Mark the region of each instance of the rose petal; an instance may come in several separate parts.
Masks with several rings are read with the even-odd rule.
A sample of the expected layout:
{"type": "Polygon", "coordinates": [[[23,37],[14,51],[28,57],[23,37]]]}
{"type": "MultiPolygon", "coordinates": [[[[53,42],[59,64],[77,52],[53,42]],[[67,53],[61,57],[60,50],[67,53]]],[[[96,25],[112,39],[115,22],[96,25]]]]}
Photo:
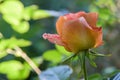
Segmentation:
{"type": "Polygon", "coordinates": [[[84,26],[90,28],[88,29],[92,29],[86,21],[84,17],[80,17],[79,20],[84,26]]]}
{"type": "Polygon", "coordinates": [[[56,29],[58,34],[61,35],[62,31],[62,26],[63,28],[64,24],[66,21],[63,16],[60,16],[56,23],[56,29]]]}
{"type": "Polygon", "coordinates": [[[64,44],[61,39],[59,35],[57,34],[50,34],[44,33],[43,36],[44,39],[48,39],[51,43],[53,43],[63,46],[64,44]]]}
{"type": "Polygon", "coordinates": [[[77,16],[75,14],[71,13],[67,14],[63,17],[67,20],[72,20],[77,18],[77,16]]]}
{"type": "Polygon", "coordinates": [[[60,16],[56,23],[56,29],[59,35],[61,35],[62,31],[61,33],[62,30],[62,26],[63,28],[65,23],[78,18],[78,16],[76,14],[70,13],[63,16],[60,16]]]}
{"type": "Polygon", "coordinates": [[[83,11],[79,12],[74,14],[78,17],[77,18],[83,17],[86,13],[83,11]]]}
{"type": "MultiPolygon", "coordinates": [[[[91,34],[92,32],[93,37],[95,40],[95,46],[93,47],[97,47],[103,44],[102,37],[102,28],[101,27],[97,27],[91,28],[87,22],[86,21],[84,17],[80,17],[79,19],[81,23],[90,29],[91,29],[91,34]]],[[[88,35],[89,35],[89,34],[88,33],[88,35]]]]}
{"type": "Polygon", "coordinates": [[[97,18],[98,20],[98,14],[96,13],[91,13],[93,12],[89,13],[86,13],[84,16],[87,22],[92,28],[96,28],[97,18]]]}
{"type": "Polygon", "coordinates": [[[67,43],[67,48],[68,46],[70,50],[71,48],[71,51],[76,52],[80,51],[78,50],[83,50],[94,47],[95,42],[95,38],[93,36],[91,32],[91,28],[90,30],[89,26],[83,17],[80,19],[76,20],[67,22],[63,28],[62,31],[62,38],[61,36],[63,42],[67,43]]]}
{"type": "Polygon", "coordinates": [[[102,28],[100,26],[99,31],[94,31],[94,33],[93,34],[96,39],[96,43],[94,47],[94,48],[99,46],[103,44],[102,37],[103,33],[102,35],[102,28]]]}
{"type": "Polygon", "coordinates": [[[96,27],[97,17],[98,17],[98,14],[97,13],[87,13],[87,17],[83,18],[81,17],[80,20],[82,23],[91,29],[92,27],[93,31],[90,32],[91,32],[96,40],[96,43],[94,47],[97,47],[103,44],[103,41],[102,41],[102,35],[104,35],[102,34],[102,28],[101,27],[96,27]],[[88,19],[88,16],[91,17],[92,20],[90,20],[90,18],[88,19]],[[87,19],[85,20],[85,18],[87,19]],[[89,22],[89,23],[86,23],[89,22]],[[87,20],[87,22],[86,21],[87,20]],[[94,21],[92,22],[92,21],[94,21]],[[90,24],[89,23],[90,23],[90,24]],[[89,25],[88,24],[89,24],[89,25]],[[89,26],[90,25],[90,26],[89,26]]]}

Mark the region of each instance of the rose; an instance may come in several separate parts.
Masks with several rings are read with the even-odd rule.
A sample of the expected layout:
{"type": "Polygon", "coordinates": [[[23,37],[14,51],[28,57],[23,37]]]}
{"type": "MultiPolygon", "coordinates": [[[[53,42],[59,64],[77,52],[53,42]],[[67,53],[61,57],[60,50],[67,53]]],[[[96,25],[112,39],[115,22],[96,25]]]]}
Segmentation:
{"type": "Polygon", "coordinates": [[[50,34],[44,33],[43,36],[44,39],[48,39],[51,42],[65,47],[66,50],[72,52],[76,53],[80,51],[86,50],[91,48],[95,48],[101,45],[103,41],[102,40],[102,28],[100,27],[96,27],[96,26],[98,15],[97,13],[92,13],[94,12],[88,13],[83,12],[80,12],[76,13],[70,13],[63,16],[60,16],[57,21],[56,23],[56,27],[57,31],[58,34],[50,34]]]}

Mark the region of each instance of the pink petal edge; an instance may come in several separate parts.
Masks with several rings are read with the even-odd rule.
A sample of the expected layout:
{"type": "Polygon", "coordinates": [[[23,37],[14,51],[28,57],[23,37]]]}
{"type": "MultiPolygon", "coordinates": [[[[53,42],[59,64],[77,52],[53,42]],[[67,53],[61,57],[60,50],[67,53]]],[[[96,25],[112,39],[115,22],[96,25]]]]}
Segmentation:
{"type": "Polygon", "coordinates": [[[92,30],[91,26],[89,26],[89,25],[85,19],[84,17],[80,17],[79,20],[81,23],[87,27],[92,30]]]}
{"type": "Polygon", "coordinates": [[[63,46],[64,44],[61,39],[59,35],[58,34],[54,34],[44,33],[43,36],[44,39],[48,39],[48,41],[50,41],[52,43],[57,44],[63,46]]]}

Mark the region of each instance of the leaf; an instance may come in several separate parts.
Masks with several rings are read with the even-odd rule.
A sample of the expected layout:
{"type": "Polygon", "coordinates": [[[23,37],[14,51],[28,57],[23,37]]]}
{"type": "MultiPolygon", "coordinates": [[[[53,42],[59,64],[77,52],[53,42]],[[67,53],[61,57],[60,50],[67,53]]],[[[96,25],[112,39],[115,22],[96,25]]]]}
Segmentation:
{"type": "Polygon", "coordinates": [[[2,39],[0,42],[0,50],[4,50],[8,48],[13,48],[17,46],[21,47],[25,47],[31,45],[31,42],[23,39],[17,39],[14,37],[9,38],[11,39],[2,39]]]}
{"type": "Polygon", "coordinates": [[[22,18],[22,15],[24,8],[23,4],[19,1],[17,0],[7,0],[3,2],[0,6],[0,11],[3,15],[3,19],[10,24],[15,25],[19,24],[19,22],[22,18]]]}
{"type": "Polygon", "coordinates": [[[37,10],[38,10],[38,6],[34,5],[30,5],[32,6],[25,7],[24,11],[23,16],[25,20],[30,20],[32,17],[33,13],[37,10]]]}
{"type": "Polygon", "coordinates": [[[98,12],[99,14],[99,18],[98,25],[101,26],[105,27],[105,25],[109,25],[107,24],[112,25],[113,25],[114,22],[115,24],[116,19],[115,15],[116,16],[115,12],[118,10],[116,10],[114,0],[109,0],[106,4],[106,0],[96,0],[98,1],[94,1],[92,5],[90,7],[90,11],[93,12],[98,12]]]}
{"type": "Polygon", "coordinates": [[[62,59],[62,55],[58,52],[55,50],[48,50],[50,51],[46,51],[43,55],[43,58],[46,60],[50,61],[54,63],[59,63],[62,59]]]}
{"type": "Polygon", "coordinates": [[[24,33],[28,31],[29,29],[29,23],[27,21],[23,21],[23,19],[24,15],[23,17],[24,8],[23,4],[18,0],[7,0],[3,2],[0,6],[0,11],[3,15],[3,19],[10,24],[13,29],[17,32],[20,33],[24,33]]]}
{"type": "Polygon", "coordinates": [[[12,15],[3,15],[3,19],[8,23],[12,25],[16,25],[20,24],[20,20],[17,19],[14,15],[15,14],[10,14],[12,15]]]}
{"type": "Polygon", "coordinates": [[[17,39],[13,37],[11,38],[10,38],[8,46],[9,45],[8,47],[11,48],[13,48],[17,46],[21,47],[25,47],[31,45],[31,42],[23,39],[17,39]]]}
{"type": "Polygon", "coordinates": [[[60,66],[47,69],[47,70],[42,72],[39,76],[40,80],[67,80],[67,78],[69,78],[73,71],[72,70],[69,66],[65,65],[64,66],[60,66]]]}
{"type": "Polygon", "coordinates": [[[0,58],[1,58],[7,55],[6,49],[7,50],[8,49],[12,49],[16,47],[16,46],[21,47],[25,47],[31,45],[31,42],[27,40],[21,39],[17,39],[14,37],[9,38],[11,39],[4,39],[0,40],[0,58]]]}
{"type": "Polygon", "coordinates": [[[20,23],[16,25],[12,25],[12,28],[17,32],[22,33],[26,33],[29,29],[29,23],[26,21],[20,21],[22,22],[18,22],[20,23]]]}
{"type": "Polygon", "coordinates": [[[0,63],[0,73],[7,74],[7,77],[11,80],[17,80],[24,79],[28,77],[30,71],[26,68],[24,66],[21,62],[14,60],[10,60],[12,61],[8,61],[0,63]]]}
{"type": "Polygon", "coordinates": [[[64,59],[61,63],[64,63],[68,61],[73,58],[75,59],[77,59],[76,55],[77,54],[73,54],[69,56],[64,59]],[[75,58],[75,57],[76,57],[76,58],[75,58]]]}
{"type": "Polygon", "coordinates": [[[50,17],[51,16],[47,11],[43,10],[38,10],[34,11],[34,12],[32,16],[32,19],[37,20],[35,19],[40,19],[50,17]]]}
{"type": "Polygon", "coordinates": [[[100,74],[96,73],[96,74],[91,75],[87,78],[90,80],[103,80],[102,76],[100,74]]]}
{"type": "Polygon", "coordinates": [[[41,19],[46,18],[52,16],[49,12],[50,11],[38,9],[38,6],[34,5],[27,7],[24,9],[24,19],[26,20],[30,20],[30,18],[36,20],[37,19],[41,19]]]}
{"type": "Polygon", "coordinates": [[[32,58],[33,62],[38,66],[43,62],[43,59],[40,55],[39,57],[36,57],[32,58]]]}
{"type": "Polygon", "coordinates": [[[0,58],[7,56],[7,52],[3,51],[0,50],[0,58]]]}
{"type": "Polygon", "coordinates": [[[72,54],[70,52],[66,51],[64,47],[63,46],[55,45],[56,49],[61,53],[65,55],[70,56],[72,54]]]}

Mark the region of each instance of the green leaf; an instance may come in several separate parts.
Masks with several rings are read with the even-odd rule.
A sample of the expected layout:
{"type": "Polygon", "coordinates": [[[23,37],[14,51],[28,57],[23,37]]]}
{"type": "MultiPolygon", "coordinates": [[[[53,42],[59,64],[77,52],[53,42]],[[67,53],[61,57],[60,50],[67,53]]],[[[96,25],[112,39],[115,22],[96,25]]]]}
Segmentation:
{"type": "Polygon", "coordinates": [[[62,59],[62,55],[58,52],[55,50],[48,50],[50,51],[46,51],[43,55],[43,58],[46,60],[50,61],[54,63],[59,63],[62,59]]]}
{"type": "Polygon", "coordinates": [[[38,57],[32,58],[33,62],[38,66],[43,62],[43,58],[40,56],[38,57]]]}
{"type": "Polygon", "coordinates": [[[115,11],[116,13],[116,7],[114,1],[115,0],[109,0],[106,4],[106,0],[96,0],[98,1],[94,1],[92,5],[90,7],[90,11],[93,12],[98,12],[99,14],[99,19],[98,24],[99,26],[103,26],[103,27],[109,24],[112,25],[114,22],[115,24],[115,22],[117,18],[115,17],[116,15],[115,11]]]}
{"type": "Polygon", "coordinates": [[[22,21],[17,25],[12,25],[12,27],[16,32],[23,33],[27,32],[29,29],[29,23],[26,21],[22,21]]]}
{"type": "Polygon", "coordinates": [[[100,15],[99,15],[101,19],[106,20],[107,20],[111,17],[110,14],[111,16],[111,11],[106,8],[101,8],[100,10],[99,8],[100,15]]]}
{"type": "Polygon", "coordinates": [[[38,10],[34,11],[34,12],[32,16],[32,19],[37,20],[35,19],[40,19],[50,17],[51,16],[47,11],[43,10],[38,10]]]}
{"type": "Polygon", "coordinates": [[[38,19],[46,18],[51,16],[51,14],[47,11],[46,10],[42,10],[38,9],[38,6],[34,5],[27,7],[24,9],[24,19],[26,20],[30,20],[31,18],[35,20],[38,19]]]}
{"type": "Polygon", "coordinates": [[[72,59],[72,58],[76,59],[75,56],[76,58],[76,54],[73,54],[69,56],[64,59],[61,63],[64,63],[72,59]]]}
{"type": "Polygon", "coordinates": [[[10,14],[12,15],[3,15],[3,19],[8,23],[12,25],[16,25],[20,24],[20,22],[15,16],[14,18],[14,14],[10,14]]]}
{"type": "Polygon", "coordinates": [[[95,1],[95,4],[100,7],[110,7],[111,9],[114,8],[115,10],[115,5],[114,0],[110,0],[106,2],[106,0],[97,0],[99,1],[95,1]]]}
{"type": "Polygon", "coordinates": [[[7,74],[7,77],[11,80],[17,80],[24,79],[28,77],[30,71],[24,67],[24,66],[21,62],[14,60],[10,60],[12,61],[8,61],[0,63],[0,73],[7,74]]]}
{"type": "Polygon", "coordinates": [[[0,49],[1,51],[6,49],[9,48],[13,48],[17,46],[21,47],[25,47],[31,45],[31,42],[23,39],[17,39],[14,37],[9,38],[11,39],[2,39],[0,42],[0,49]]]}
{"type": "Polygon", "coordinates": [[[3,19],[10,24],[11,24],[11,26],[16,32],[23,33],[27,32],[29,29],[29,23],[27,21],[23,21],[24,14],[23,16],[24,11],[24,7],[22,3],[18,0],[7,0],[3,2],[0,6],[0,11],[3,15],[3,19]]]}
{"type": "Polygon", "coordinates": [[[27,40],[21,39],[17,39],[14,37],[9,38],[11,39],[4,39],[0,40],[0,58],[1,58],[7,55],[6,49],[7,50],[8,49],[12,49],[16,47],[16,46],[21,47],[25,47],[31,45],[31,42],[27,40]]]}
{"type": "Polygon", "coordinates": [[[31,42],[27,40],[21,39],[16,39],[15,37],[11,37],[13,38],[10,38],[8,47],[11,48],[13,48],[17,46],[22,47],[30,46],[31,44],[31,42]]]}
{"type": "Polygon", "coordinates": [[[61,53],[67,56],[70,56],[72,54],[70,52],[66,51],[64,47],[63,46],[55,45],[56,49],[61,53]]]}
{"type": "Polygon", "coordinates": [[[90,80],[103,80],[102,76],[100,74],[96,73],[96,74],[91,75],[87,78],[90,80]]]}
{"type": "Polygon", "coordinates": [[[23,16],[25,20],[30,20],[32,17],[33,13],[37,10],[38,10],[38,6],[34,5],[26,7],[25,7],[24,11],[23,16]]]}
{"type": "Polygon", "coordinates": [[[72,70],[69,66],[65,65],[61,66],[59,66],[47,69],[47,70],[42,72],[39,76],[40,80],[67,80],[69,78],[73,71],[72,70]]]}
{"type": "MultiPolygon", "coordinates": [[[[19,0],[7,0],[3,2],[2,4],[0,5],[0,11],[1,13],[6,16],[10,16],[5,18],[11,18],[11,19],[8,20],[8,23],[9,21],[12,22],[12,21],[9,20],[12,20],[12,18],[16,18],[16,20],[20,20],[22,18],[23,9],[24,9],[24,7],[23,4],[19,0]],[[11,15],[12,17],[10,17],[11,15]]],[[[14,23],[11,23],[11,24],[14,24],[14,23]]],[[[7,19],[5,19],[6,21],[7,19]]],[[[13,21],[14,22],[14,21],[13,21]]]]}
{"type": "Polygon", "coordinates": [[[1,51],[0,49],[0,58],[7,56],[7,55],[6,51],[1,51]]]}

